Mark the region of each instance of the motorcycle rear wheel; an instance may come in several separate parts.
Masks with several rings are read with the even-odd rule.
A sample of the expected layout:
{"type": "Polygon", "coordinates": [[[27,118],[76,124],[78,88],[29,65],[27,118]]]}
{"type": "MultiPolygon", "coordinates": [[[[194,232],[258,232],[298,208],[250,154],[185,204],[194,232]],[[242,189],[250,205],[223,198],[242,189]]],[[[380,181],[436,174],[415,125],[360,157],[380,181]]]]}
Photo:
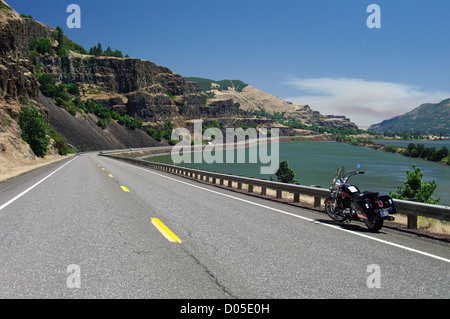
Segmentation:
{"type": "Polygon", "coordinates": [[[369,231],[374,232],[378,232],[383,226],[383,220],[378,218],[375,218],[375,219],[371,221],[372,220],[364,220],[364,221],[366,225],[369,230],[369,231]]]}

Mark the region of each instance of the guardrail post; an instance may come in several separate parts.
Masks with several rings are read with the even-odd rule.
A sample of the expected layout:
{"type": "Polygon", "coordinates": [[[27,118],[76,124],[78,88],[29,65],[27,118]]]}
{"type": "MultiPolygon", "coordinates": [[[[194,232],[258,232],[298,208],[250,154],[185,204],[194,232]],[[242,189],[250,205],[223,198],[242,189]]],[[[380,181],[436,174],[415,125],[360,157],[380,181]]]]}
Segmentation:
{"type": "Polygon", "coordinates": [[[276,191],[276,197],[277,199],[281,199],[282,197],[282,190],[278,189],[276,191]]]}
{"type": "Polygon", "coordinates": [[[265,185],[264,187],[263,185],[261,188],[261,196],[265,196],[267,192],[266,189],[265,185]]]}
{"type": "MultiPolygon", "coordinates": [[[[316,196],[314,198],[314,208],[318,208],[321,207],[321,198],[316,196]]],[[[319,185],[313,185],[310,187],[321,188],[321,186],[319,185]]]]}
{"type": "Polygon", "coordinates": [[[295,203],[299,203],[300,201],[300,194],[298,193],[294,193],[294,198],[293,202],[295,203]]]}
{"type": "Polygon", "coordinates": [[[417,229],[418,224],[417,221],[417,215],[407,214],[407,228],[410,229],[417,229]]]}
{"type": "MultiPolygon", "coordinates": [[[[242,182],[238,181],[237,188],[239,190],[243,189],[242,188],[242,182]]],[[[239,174],[238,174],[237,176],[243,176],[239,174]]]]}

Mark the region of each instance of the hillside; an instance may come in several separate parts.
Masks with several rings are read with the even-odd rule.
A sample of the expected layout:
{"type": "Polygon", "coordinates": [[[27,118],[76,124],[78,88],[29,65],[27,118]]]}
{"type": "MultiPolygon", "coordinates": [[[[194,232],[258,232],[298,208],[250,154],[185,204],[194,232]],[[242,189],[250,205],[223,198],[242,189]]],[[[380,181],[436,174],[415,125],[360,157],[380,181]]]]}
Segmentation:
{"type": "Polygon", "coordinates": [[[210,101],[232,100],[234,102],[239,104],[241,109],[250,113],[248,114],[262,114],[266,113],[275,114],[284,114],[285,117],[291,116],[300,120],[304,123],[316,123],[320,126],[326,127],[349,128],[355,129],[358,127],[347,118],[342,116],[323,115],[316,111],[312,110],[309,105],[296,105],[271,94],[262,91],[254,87],[239,80],[225,80],[217,81],[195,77],[186,77],[186,80],[195,82],[200,84],[205,93],[210,97],[210,101]]]}
{"type": "Polygon", "coordinates": [[[426,103],[403,115],[395,117],[374,125],[370,126],[369,130],[381,133],[388,131],[391,132],[408,132],[417,131],[432,134],[450,136],[450,98],[437,103],[426,103]]]}

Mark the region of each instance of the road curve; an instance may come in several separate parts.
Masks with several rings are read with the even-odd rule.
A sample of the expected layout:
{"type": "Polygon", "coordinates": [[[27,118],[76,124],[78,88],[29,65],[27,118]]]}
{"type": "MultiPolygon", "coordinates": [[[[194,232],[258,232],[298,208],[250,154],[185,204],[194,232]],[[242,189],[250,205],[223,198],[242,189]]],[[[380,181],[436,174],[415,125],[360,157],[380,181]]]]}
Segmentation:
{"type": "Polygon", "coordinates": [[[0,298],[290,298],[433,298],[446,299],[450,297],[450,252],[448,243],[409,236],[387,229],[375,234],[368,233],[363,225],[357,224],[344,228],[334,224],[323,214],[218,188],[168,174],[135,166],[91,153],[88,153],[36,170],[0,184],[0,298]]]}

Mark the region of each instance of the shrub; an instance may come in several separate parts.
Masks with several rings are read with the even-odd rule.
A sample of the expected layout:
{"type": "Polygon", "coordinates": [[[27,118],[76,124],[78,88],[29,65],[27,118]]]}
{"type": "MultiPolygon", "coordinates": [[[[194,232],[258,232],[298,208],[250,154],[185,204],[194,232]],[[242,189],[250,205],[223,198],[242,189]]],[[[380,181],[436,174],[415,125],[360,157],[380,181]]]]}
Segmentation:
{"type": "Polygon", "coordinates": [[[44,121],[43,117],[39,112],[37,108],[31,104],[28,98],[26,98],[26,101],[21,110],[19,114],[19,125],[22,131],[23,140],[27,142],[30,146],[35,155],[39,157],[44,157],[47,153],[50,140],[47,135],[47,127],[44,121]]]}
{"type": "Polygon", "coordinates": [[[419,168],[412,164],[414,171],[407,170],[407,180],[404,184],[404,188],[400,186],[397,187],[397,193],[390,192],[390,194],[393,198],[402,199],[415,199],[420,202],[431,204],[439,204],[440,198],[435,200],[432,195],[437,186],[436,181],[423,182],[423,173],[420,168],[419,168]]]}
{"type": "Polygon", "coordinates": [[[50,40],[46,38],[41,38],[39,42],[37,43],[36,50],[37,50],[39,54],[44,55],[47,53],[50,55],[53,55],[53,51],[50,40]]]}
{"type": "Polygon", "coordinates": [[[58,90],[56,86],[51,84],[46,84],[40,88],[42,93],[46,96],[51,98],[55,98],[58,94],[58,90]]]}
{"type": "Polygon", "coordinates": [[[80,92],[79,87],[77,83],[73,83],[68,85],[67,84],[67,89],[68,93],[73,94],[71,95],[79,96],[80,94],[80,92]]]}
{"type": "Polygon", "coordinates": [[[108,122],[104,119],[99,119],[97,123],[97,125],[103,129],[103,130],[106,129],[106,128],[109,123],[106,123],[108,122]]]}
{"type": "Polygon", "coordinates": [[[55,86],[56,80],[51,74],[43,74],[38,77],[38,81],[41,85],[40,89],[45,96],[53,98],[57,96],[58,92],[58,88],[55,86]]]}
{"type": "Polygon", "coordinates": [[[387,151],[385,152],[396,153],[398,151],[398,147],[390,145],[388,145],[389,146],[386,146],[385,150],[387,151]]]}
{"type": "Polygon", "coordinates": [[[71,149],[65,142],[63,138],[52,128],[49,128],[48,133],[51,138],[55,141],[55,147],[60,155],[64,155],[71,154],[75,153],[75,150],[71,149]]]}
{"type": "Polygon", "coordinates": [[[278,181],[285,183],[289,183],[293,184],[294,183],[298,183],[298,181],[294,179],[295,175],[295,173],[289,166],[287,161],[285,160],[280,163],[279,168],[276,172],[276,177],[277,175],[278,181]]]}
{"type": "Polygon", "coordinates": [[[41,85],[51,84],[55,86],[56,80],[53,76],[54,75],[48,74],[43,74],[39,76],[38,80],[41,85]]]}
{"type": "Polygon", "coordinates": [[[130,129],[134,130],[137,129],[141,129],[142,127],[142,122],[134,119],[132,119],[129,125],[128,125],[130,129]]]}

